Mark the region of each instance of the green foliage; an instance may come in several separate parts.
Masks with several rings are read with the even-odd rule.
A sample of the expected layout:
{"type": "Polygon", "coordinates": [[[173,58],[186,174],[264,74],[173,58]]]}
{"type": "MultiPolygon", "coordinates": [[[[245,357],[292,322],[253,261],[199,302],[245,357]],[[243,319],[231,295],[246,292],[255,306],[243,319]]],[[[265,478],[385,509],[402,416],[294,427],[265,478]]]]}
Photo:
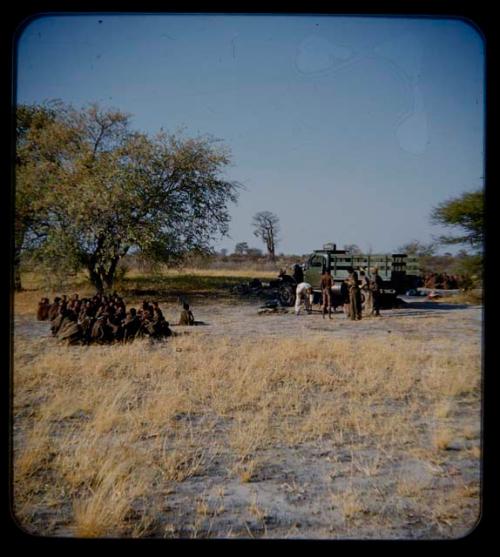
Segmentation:
{"type": "Polygon", "coordinates": [[[468,278],[468,287],[471,288],[479,286],[482,282],[483,266],[483,257],[479,254],[474,254],[470,255],[466,254],[457,257],[453,271],[455,273],[463,275],[468,278]]]}
{"type": "Polygon", "coordinates": [[[443,202],[436,207],[431,214],[431,223],[462,229],[463,234],[458,236],[441,236],[438,241],[443,244],[468,244],[476,253],[470,254],[463,249],[454,257],[450,258],[450,262],[446,271],[455,274],[463,275],[469,288],[474,288],[481,285],[483,269],[483,259],[482,254],[484,238],[484,193],[481,189],[476,191],[467,192],[456,198],[443,202]]]}
{"type": "Polygon", "coordinates": [[[465,233],[458,236],[440,236],[439,241],[444,244],[469,244],[475,248],[482,249],[482,245],[484,240],[484,194],[482,190],[464,193],[460,197],[448,200],[438,205],[431,213],[431,223],[455,228],[459,226],[465,233]]]}
{"type": "Polygon", "coordinates": [[[120,260],[132,249],[140,250],[144,257],[158,261],[176,261],[188,252],[209,252],[213,240],[220,235],[227,234],[229,221],[228,204],[236,201],[238,184],[223,179],[220,174],[230,162],[229,152],[211,137],[185,138],[178,134],[163,133],[150,137],[130,130],[129,116],[115,110],[102,110],[94,104],[81,111],[60,104],[48,114],[41,108],[20,107],[18,142],[18,167],[16,189],[16,227],[23,231],[17,243],[20,250],[34,250],[47,267],[62,269],[86,268],[91,281],[99,289],[112,287],[120,260]]]}
{"type": "Polygon", "coordinates": [[[427,244],[421,242],[417,240],[413,240],[397,248],[398,253],[404,253],[410,256],[423,257],[429,257],[434,255],[437,248],[435,243],[431,243],[427,244]]]}

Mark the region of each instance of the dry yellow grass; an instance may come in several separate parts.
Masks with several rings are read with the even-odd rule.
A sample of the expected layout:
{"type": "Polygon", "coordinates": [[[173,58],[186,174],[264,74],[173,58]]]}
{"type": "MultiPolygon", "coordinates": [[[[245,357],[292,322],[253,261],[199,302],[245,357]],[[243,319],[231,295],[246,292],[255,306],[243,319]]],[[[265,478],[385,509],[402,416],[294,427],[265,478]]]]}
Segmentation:
{"type": "MultiPolygon", "coordinates": [[[[200,474],[206,474],[215,461],[222,462],[229,480],[251,485],[257,473],[272,462],[271,451],[278,446],[292,449],[311,443],[327,442],[332,447],[351,450],[351,474],[374,481],[411,447],[432,464],[436,450],[444,449],[453,436],[445,421],[452,415],[455,403],[464,398],[480,400],[480,348],[460,343],[429,353],[418,340],[395,337],[390,345],[370,337],[360,345],[348,339],[330,340],[318,333],[305,340],[256,338],[244,340],[177,337],[162,345],[139,341],[129,345],[67,347],[34,341],[16,341],[14,368],[14,413],[16,432],[14,460],[15,512],[22,525],[42,534],[49,530],[34,518],[37,510],[51,504],[65,508],[66,530],[83,537],[177,535],[171,518],[161,523],[163,509],[174,487],[200,474]],[[370,447],[371,455],[363,455],[358,449],[370,447]],[[427,424],[420,433],[423,418],[427,424]]],[[[353,489],[331,495],[345,522],[361,516],[366,508],[360,493],[353,489]]],[[[472,497],[474,485],[437,503],[432,516],[441,525],[460,519],[459,498],[472,497]]],[[[204,523],[217,514],[206,497],[192,502],[196,519],[188,532],[195,538],[213,527],[204,523]]],[[[396,495],[420,499],[432,505],[417,484],[402,480],[393,489],[396,495]]],[[[250,514],[261,523],[266,513],[256,501],[249,502],[250,514]]],[[[20,295],[18,309],[23,312],[30,295],[20,295]]],[[[222,500],[216,508],[224,510],[222,500]]]]}

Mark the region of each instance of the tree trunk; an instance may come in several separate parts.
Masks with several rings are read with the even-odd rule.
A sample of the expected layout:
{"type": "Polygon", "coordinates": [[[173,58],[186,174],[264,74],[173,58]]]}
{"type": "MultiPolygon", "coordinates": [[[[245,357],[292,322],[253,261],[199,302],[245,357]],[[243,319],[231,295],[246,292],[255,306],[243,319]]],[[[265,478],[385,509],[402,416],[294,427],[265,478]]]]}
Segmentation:
{"type": "Polygon", "coordinates": [[[275,248],[273,243],[271,242],[269,242],[267,247],[268,251],[269,258],[274,262],[275,260],[275,248]]]}
{"type": "Polygon", "coordinates": [[[14,282],[14,288],[16,292],[22,291],[21,274],[20,270],[21,262],[21,254],[24,243],[25,235],[25,228],[20,222],[16,220],[15,224],[14,245],[14,255],[13,262],[14,270],[13,268],[14,274],[13,280],[14,282]]]}
{"type": "Polygon", "coordinates": [[[275,259],[275,251],[274,236],[273,231],[271,228],[268,233],[267,240],[267,245],[268,253],[270,258],[274,263],[275,259]]]}
{"type": "Polygon", "coordinates": [[[14,259],[14,289],[16,292],[20,292],[23,290],[21,281],[20,264],[20,258],[16,255],[14,259]]]}
{"type": "Polygon", "coordinates": [[[106,273],[105,274],[103,278],[107,288],[111,291],[113,286],[117,265],[119,261],[120,257],[115,257],[111,262],[108,272],[106,273]]]}
{"type": "Polygon", "coordinates": [[[102,293],[104,289],[104,287],[102,279],[99,273],[92,267],[88,267],[89,278],[91,282],[96,288],[98,292],[102,293]]]}

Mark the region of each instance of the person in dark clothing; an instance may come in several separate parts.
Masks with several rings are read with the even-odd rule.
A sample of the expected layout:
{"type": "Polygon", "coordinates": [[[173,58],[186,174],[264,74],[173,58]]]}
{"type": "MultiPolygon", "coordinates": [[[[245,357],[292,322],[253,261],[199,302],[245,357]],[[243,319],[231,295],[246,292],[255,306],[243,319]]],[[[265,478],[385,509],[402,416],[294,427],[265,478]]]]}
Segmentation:
{"type": "Polygon", "coordinates": [[[85,313],[85,314],[80,313],[80,316],[78,322],[80,326],[81,332],[81,341],[85,344],[89,344],[91,341],[92,328],[94,323],[94,319],[89,315],[85,313]]]}
{"type": "Polygon", "coordinates": [[[362,316],[362,309],[361,294],[357,272],[353,270],[351,270],[348,278],[349,294],[350,311],[349,315],[351,320],[361,320],[362,316]]]}
{"type": "Polygon", "coordinates": [[[121,308],[119,308],[109,315],[108,322],[109,331],[111,336],[112,340],[121,341],[123,337],[123,331],[122,322],[124,318],[121,308]]]}
{"type": "Polygon", "coordinates": [[[301,265],[297,264],[296,263],[293,267],[293,277],[297,285],[303,282],[304,282],[304,274],[301,265]]]}
{"type": "Polygon", "coordinates": [[[342,301],[344,314],[346,318],[350,318],[349,288],[348,281],[346,278],[341,284],[340,289],[340,293],[342,301]]]}
{"type": "Polygon", "coordinates": [[[373,297],[373,306],[372,315],[376,316],[380,316],[381,292],[383,285],[382,279],[378,273],[378,267],[374,267],[372,273],[370,280],[370,287],[373,297]]]}
{"type": "Polygon", "coordinates": [[[97,318],[92,327],[91,336],[92,342],[103,343],[107,342],[111,340],[111,336],[108,324],[108,314],[103,314],[98,318],[97,318]]]}
{"type": "Polygon", "coordinates": [[[155,332],[155,337],[158,338],[168,337],[172,335],[172,333],[169,327],[169,323],[165,319],[159,307],[155,307],[153,311],[153,320],[155,332]]]}
{"type": "Polygon", "coordinates": [[[59,310],[61,298],[59,297],[55,297],[53,302],[50,306],[48,310],[48,317],[50,321],[52,321],[56,318],[59,313],[59,310]]]}
{"type": "Polygon", "coordinates": [[[141,322],[140,330],[139,328],[138,335],[141,337],[146,336],[155,337],[156,329],[153,317],[153,313],[150,309],[145,310],[143,305],[142,311],[141,322]]]}
{"type": "Polygon", "coordinates": [[[153,301],[151,306],[154,314],[156,314],[159,319],[164,319],[163,313],[159,306],[159,304],[157,301],[153,301]]]}
{"type": "Polygon", "coordinates": [[[70,317],[71,313],[67,308],[67,304],[62,301],[57,315],[51,322],[51,331],[53,336],[57,336],[58,333],[65,324],[66,322],[70,321],[70,317]]]}
{"type": "Polygon", "coordinates": [[[141,324],[136,312],[136,308],[131,308],[124,319],[122,324],[123,328],[123,341],[126,342],[133,340],[138,332],[140,328],[141,324]]]}
{"type": "Polygon", "coordinates": [[[42,321],[44,321],[48,319],[50,304],[49,299],[44,297],[40,301],[38,306],[37,315],[37,320],[42,321]]]}

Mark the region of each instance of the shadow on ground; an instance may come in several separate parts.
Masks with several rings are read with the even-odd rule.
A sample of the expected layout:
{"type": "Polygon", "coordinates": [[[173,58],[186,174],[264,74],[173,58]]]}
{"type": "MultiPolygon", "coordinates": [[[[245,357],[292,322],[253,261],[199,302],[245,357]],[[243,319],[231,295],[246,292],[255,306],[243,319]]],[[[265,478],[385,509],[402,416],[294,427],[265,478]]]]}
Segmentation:
{"type": "Polygon", "coordinates": [[[404,307],[410,309],[419,309],[442,310],[453,310],[466,309],[470,306],[466,304],[450,304],[439,302],[426,301],[422,302],[406,302],[404,307]]]}

